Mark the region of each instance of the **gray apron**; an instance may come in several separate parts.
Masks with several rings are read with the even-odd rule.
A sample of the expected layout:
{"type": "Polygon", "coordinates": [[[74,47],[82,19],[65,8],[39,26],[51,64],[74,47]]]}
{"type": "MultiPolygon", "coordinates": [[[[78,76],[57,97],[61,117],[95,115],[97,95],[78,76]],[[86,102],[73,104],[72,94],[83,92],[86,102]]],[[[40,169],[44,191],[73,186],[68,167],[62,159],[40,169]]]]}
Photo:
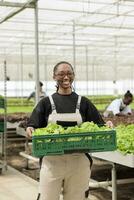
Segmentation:
{"type": "Polygon", "coordinates": [[[78,125],[82,123],[82,119],[81,115],[79,111],[80,108],[81,96],[78,96],[78,100],[77,102],[76,109],[75,113],[57,113],[55,104],[54,103],[52,96],[49,96],[50,101],[52,109],[52,113],[50,114],[48,119],[48,123],[57,123],[57,121],[60,122],[76,122],[77,126],[78,125]]]}

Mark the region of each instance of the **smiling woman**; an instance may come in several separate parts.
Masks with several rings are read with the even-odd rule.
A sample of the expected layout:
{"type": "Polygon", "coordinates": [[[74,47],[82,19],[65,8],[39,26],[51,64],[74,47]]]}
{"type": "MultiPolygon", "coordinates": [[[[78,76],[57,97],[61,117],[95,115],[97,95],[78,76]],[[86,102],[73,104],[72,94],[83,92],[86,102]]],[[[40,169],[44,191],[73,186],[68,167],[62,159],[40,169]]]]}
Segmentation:
{"type": "MultiPolygon", "coordinates": [[[[28,124],[27,130],[27,134],[29,137],[32,136],[32,132],[37,128],[41,128],[46,127],[48,123],[55,123],[64,127],[68,127],[72,126],[79,125],[83,122],[89,121],[90,122],[92,121],[97,124],[104,124],[104,122],[96,108],[91,102],[88,98],[79,95],[72,91],[72,85],[75,76],[73,68],[71,64],[67,62],[64,61],[57,63],[53,70],[53,78],[57,84],[57,91],[52,95],[48,97],[43,98],[37,105],[33,111],[28,124]]],[[[66,200],[81,200],[88,196],[88,188],[91,171],[92,160],[89,154],[80,153],[76,153],[68,154],[52,156],[43,156],[42,161],[40,175],[40,184],[41,200],[59,200],[62,185],[63,187],[63,195],[66,200]]]]}
{"type": "Polygon", "coordinates": [[[57,92],[60,94],[70,94],[72,90],[71,86],[74,79],[74,71],[72,65],[70,63],[64,61],[57,63],[57,64],[54,68],[53,73],[53,77],[54,79],[57,83],[57,92]]]}

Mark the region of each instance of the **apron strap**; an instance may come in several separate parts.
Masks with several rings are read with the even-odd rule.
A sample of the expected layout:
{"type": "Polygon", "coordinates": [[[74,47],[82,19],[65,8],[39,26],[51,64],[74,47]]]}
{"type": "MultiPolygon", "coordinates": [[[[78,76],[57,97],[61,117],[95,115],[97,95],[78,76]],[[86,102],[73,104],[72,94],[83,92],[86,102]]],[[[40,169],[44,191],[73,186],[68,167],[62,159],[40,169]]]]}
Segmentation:
{"type": "Polygon", "coordinates": [[[51,94],[49,97],[52,109],[52,113],[55,109],[56,112],[56,108],[51,94]]]}
{"type": "Polygon", "coordinates": [[[77,103],[76,108],[76,113],[79,113],[80,108],[81,96],[79,94],[77,103]]]}

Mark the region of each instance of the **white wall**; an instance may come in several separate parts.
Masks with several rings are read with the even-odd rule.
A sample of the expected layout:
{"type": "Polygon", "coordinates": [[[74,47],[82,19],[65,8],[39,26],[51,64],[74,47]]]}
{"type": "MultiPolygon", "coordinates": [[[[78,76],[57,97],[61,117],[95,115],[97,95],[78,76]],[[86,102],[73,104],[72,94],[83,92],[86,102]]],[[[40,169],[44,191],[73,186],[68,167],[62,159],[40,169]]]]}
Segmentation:
{"type": "MultiPolygon", "coordinates": [[[[88,81],[90,82],[82,81],[76,81],[75,84],[76,92],[82,95],[104,95],[112,95],[116,93],[117,94],[123,94],[128,90],[130,90],[133,94],[134,92],[134,81],[127,80],[125,81],[118,81],[115,86],[112,81],[88,81]]],[[[33,81],[22,81],[24,82],[18,81],[7,81],[7,86],[6,88],[8,97],[23,97],[21,96],[27,97],[33,91],[34,91],[35,86],[35,82],[33,81]]],[[[44,83],[43,88],[45,92],[46,90],[47,95],[49,95],[56,91],[56,86],[55,88],[56,83],[53,81],[47,81],[49,82],[41,81],[44,83]]],[[[0,95],[4,95],[4,82],[2,81],[0,81],[0,95]]]]}

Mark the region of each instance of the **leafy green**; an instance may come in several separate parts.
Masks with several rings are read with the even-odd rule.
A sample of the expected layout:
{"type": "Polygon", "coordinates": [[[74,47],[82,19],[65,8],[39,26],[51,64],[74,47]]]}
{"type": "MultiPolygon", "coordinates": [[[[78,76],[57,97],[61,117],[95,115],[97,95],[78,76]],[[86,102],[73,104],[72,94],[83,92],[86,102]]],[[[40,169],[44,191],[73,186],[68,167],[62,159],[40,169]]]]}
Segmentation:
{"type": "Polygon", "coordinates": [[[130,124],[132,125],[126,125],[128,126],[122,125],[120,125],[116,127],[117,137],[117,147],[119,150],[120,151],[124,153],[124,154],[131,153],[129,154],[134,154],[134,124],[130,124]]]}

